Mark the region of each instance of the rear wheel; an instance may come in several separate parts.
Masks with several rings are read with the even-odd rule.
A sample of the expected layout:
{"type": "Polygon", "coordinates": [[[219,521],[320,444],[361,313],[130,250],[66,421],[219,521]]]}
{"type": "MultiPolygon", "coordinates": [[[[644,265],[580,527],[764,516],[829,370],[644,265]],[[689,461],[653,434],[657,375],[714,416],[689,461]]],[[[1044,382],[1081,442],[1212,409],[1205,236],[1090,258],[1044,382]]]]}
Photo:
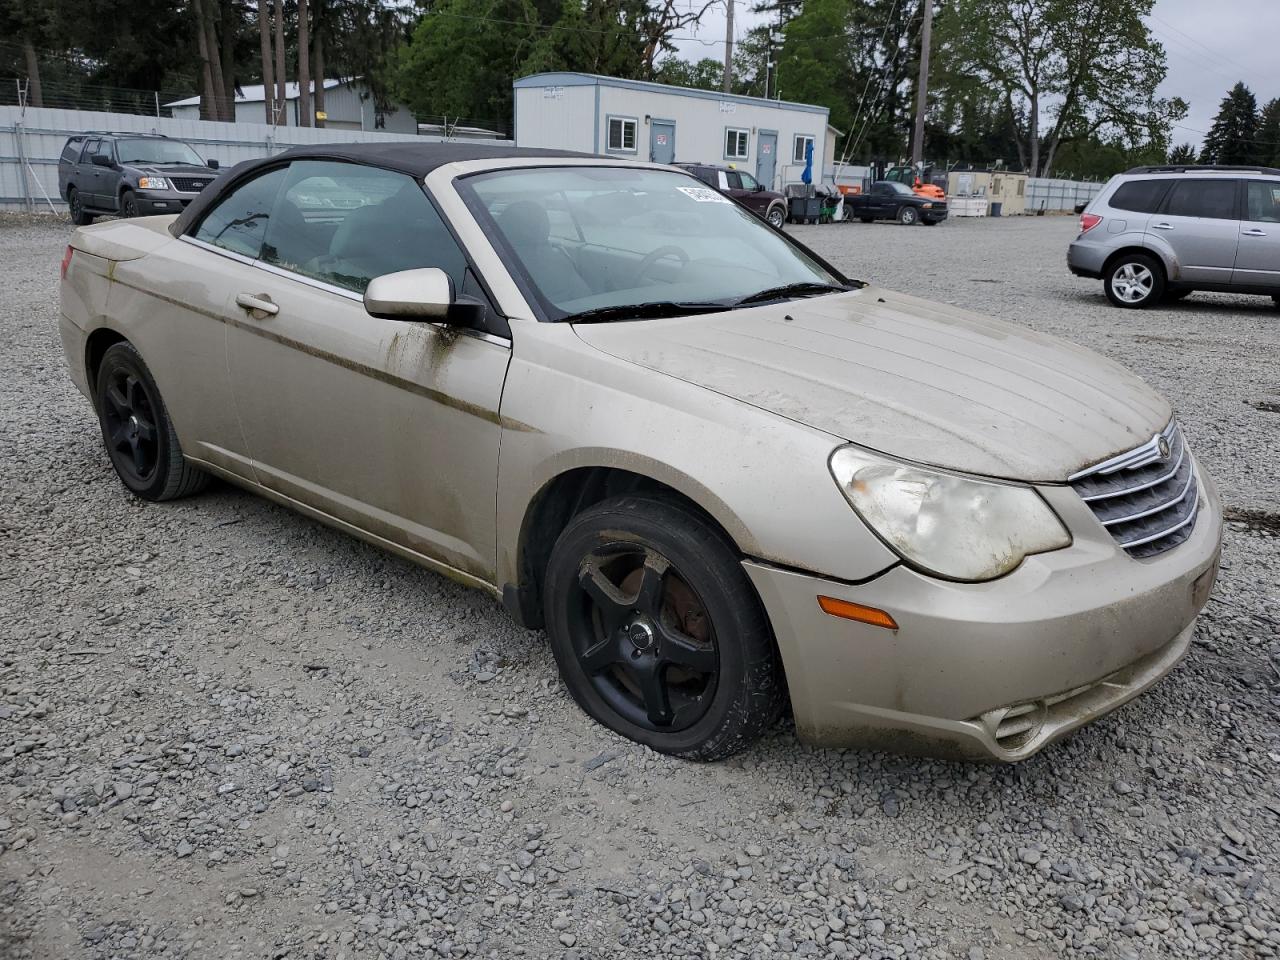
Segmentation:
{"type": "Polygon", "coordinates": [[[127,189],[121,196],[120,208],[122,216],[128,218],[138,217],[140,213],[136,197],[133,191],[127,189]]]}
{"type": "Polygon", "coordinates": [[[696,760],[718,760],[740,751],[761,735],[776,718],[784,701],[781,672],[767,619],[732,547],[705,519],[678,504],[627,495],[599,503],[575,517],[557,540],[546,572],[545,605],[547,629],[562,678],[578,704],[597,721],[622,735],[665,753],[696,760]]]}
{"type": "Polygon", "coordinates": [[[71,219],[74,224],[82,226],[92,224],[95,217],[85,211],[80,193],[74,186],[68,192],[68,201],[71,219]]]}
{"type": "Polygon", "coordinates": [[[897,218],[900,223],[904,225],[912,225],[916,224],[919,218],[916,209],[911,206],[903,206],[900,210],[897,218]]]}
{"type": "Polygon", "coordinates": [[[1107,297],[1114,305],[1124,308],[1144,308],[1160,301],[1165,292],[1165,278],[1160,264],[1150,255],[1135,252],[1122,255],[1112,263],[1104,280],[1104,287],[1107,297]]]}
{"type": "Polygon", "coordinates": [[[170,500],[197,492],[208,485],[209,476],[186,461],[155,382],[137,350],[129,342],[119,342],[106,350],[98,369],[95,386],[95,397],[104,442],[113,466],[124,485],[139,498],[154,501],[170,500]]]}

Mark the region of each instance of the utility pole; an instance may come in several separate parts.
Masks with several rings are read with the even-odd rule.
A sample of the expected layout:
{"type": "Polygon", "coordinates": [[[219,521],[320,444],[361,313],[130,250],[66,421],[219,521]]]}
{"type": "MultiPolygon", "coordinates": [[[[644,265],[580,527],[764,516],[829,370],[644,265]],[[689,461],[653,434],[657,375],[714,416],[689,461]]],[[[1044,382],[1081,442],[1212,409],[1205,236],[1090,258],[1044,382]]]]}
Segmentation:
{"type": "Polygon", "coordinates": [[[734,37],[734,14],[735,0],[726,0],[727,7],[726,26],[725,56],[723,74],[723,92],[729,94],[732,90],[732,64],[734,37]]]}
{"type": "Polygon", "coordinates": [[[920,67],[917,88],[917,97],[915,123],[912,145],[912,164],[917,170],[923,161],[923,148],[927,103],[932,19],[933,15],[933,0],[922,0],[923,14],[920,55],[920,67]]]}

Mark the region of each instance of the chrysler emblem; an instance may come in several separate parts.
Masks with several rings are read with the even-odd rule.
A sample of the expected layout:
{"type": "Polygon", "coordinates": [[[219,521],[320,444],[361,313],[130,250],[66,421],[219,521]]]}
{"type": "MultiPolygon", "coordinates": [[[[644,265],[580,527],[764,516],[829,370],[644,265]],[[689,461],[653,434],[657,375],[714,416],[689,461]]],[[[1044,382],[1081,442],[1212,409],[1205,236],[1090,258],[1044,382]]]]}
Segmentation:
{"type": "Polygon", "coordinates": [[[1157,445],[1161,460],[1166,461],[1170,458],[1171,450],[1169,440],[1163,436],[1159,436],[1157,445]]]}

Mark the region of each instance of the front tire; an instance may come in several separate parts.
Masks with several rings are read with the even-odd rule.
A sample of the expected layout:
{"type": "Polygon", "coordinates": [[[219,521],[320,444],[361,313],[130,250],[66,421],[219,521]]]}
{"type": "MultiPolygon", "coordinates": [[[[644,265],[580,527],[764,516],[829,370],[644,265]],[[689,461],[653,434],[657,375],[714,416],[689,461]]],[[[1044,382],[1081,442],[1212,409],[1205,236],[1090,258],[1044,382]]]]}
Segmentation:
{"type": "Polygon", "coordinates": [[[774,206],[767,211],[766,218],[767,222],[775,229],[781,231],[784,227],[787,217],[784,209],[779,206],[774,206]]]}
{"type": "Polygon", "coordinates": [[[1134,252],[1122,255],[1111,264],[1104,280],[1104,288],[1106,295],[1112,304],[1125,309],[1141,309],[1161,301],[1164,295],[1166,283],[1162,267],[1154,258],[1146,254],[1134,252]]]}
{"type": "Polygon", "coordinates": [[[71,219],[74,225],[83,226],[92,224],[95,217],[85,211],[80,193],[74,186],[68,193],[68,202],[71,219]]]}
{"type": "Polygon", "coordinates": [[[919,218],[918,214],[915,208],[910,206],[903,206],[900,210],[897,218],[900,223],[905,226],[915,225],[919,218]]]}
{"type": "Polygon", "coordinates": [[[691,760],[720,760],[746,748],[774,722],[785,700],[781,670],[768,621],[733,548],[707,520],[681,505],[639,496],[622,496],[599,503],[575,517],[557,540],[547,567],[544,596],[547,631],[563,680],[577,703],[600,724],[658,751],[691,760]]]}
{"type": "Polygon", "coordinates": [[[138,217],[140,213],[137,202],[136,196],[132,190],[125,190],[121,196],[120,207],[122,216],[126,218],[133,218],[138,217]]]}
{"type": "Polygon", "coordinates": [[[193,494],[207,486],[210,476],[186,461],[159,391],[144,361],[132,344],[122,341],[107,349],[99,366],[95,383],[95,397],[104,443],[113,466],[124,485],[138,497],[151,501],[165,501],[193,494]]]}

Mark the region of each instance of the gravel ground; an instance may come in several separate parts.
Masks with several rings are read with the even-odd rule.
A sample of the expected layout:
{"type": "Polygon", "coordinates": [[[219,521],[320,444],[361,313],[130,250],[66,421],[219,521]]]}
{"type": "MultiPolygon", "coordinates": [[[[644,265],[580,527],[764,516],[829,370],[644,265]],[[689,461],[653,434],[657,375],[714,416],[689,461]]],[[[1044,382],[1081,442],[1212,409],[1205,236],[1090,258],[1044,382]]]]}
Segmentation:
{"type": "Polygon", "coordinates": [[[1027,958],[1256,957],[1280,952],[1280,494],[1280,315],[1267,300],[1202,295],[1173,308],[1134,313],[1109,308],[1098,283],[1072,279],[1063,266],[1070,219],[957,221],[932,229],[852,224],[794,230],[853,275],[982,310],[1079,341],[1131,366],[1175,400],[1193,447],[1219,483],[1230,512],[1222,576],[1186,662],[1150,694],[1019,767],[969,765],[803,747],[785,723],[743,757],[711,767],[673,761],[621,740],[589,721],[567,698],[542,635],[515,628],[491,600],[225,485],[195,499],[156,507],[129,498],[110,471],[90,408],[66,379],[55,326],[57,264],[70,227],[11,219],[0,222],[0,319],[3,516],[0,602],[0,958],[708,957],[1027,958]]]}

